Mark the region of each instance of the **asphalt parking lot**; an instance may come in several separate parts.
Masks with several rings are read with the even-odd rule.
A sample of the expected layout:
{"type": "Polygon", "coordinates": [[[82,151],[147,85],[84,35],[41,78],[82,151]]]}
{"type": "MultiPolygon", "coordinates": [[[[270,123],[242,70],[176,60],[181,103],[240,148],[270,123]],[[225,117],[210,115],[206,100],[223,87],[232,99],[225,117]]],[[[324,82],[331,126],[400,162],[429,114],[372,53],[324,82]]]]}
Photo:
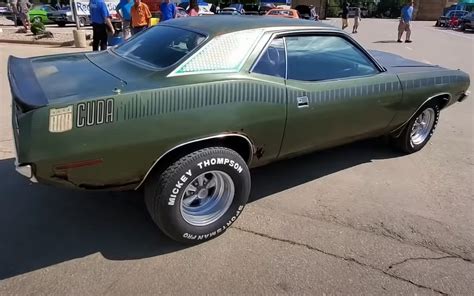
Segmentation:
{"type": "MultiPolygon", "coordinates": [[[[73,191],[32,184],[15,172],[12,136],[10,130],[10,96],[6,73],[6,62],[9,55],[30,56],[76,51],[72,48],[53,48],[0,44],[0,295],[71,295],[230,294],[393,295],[471,295],[474,290],[474,134],[473,97],[442,111],[439,125],[430,143],[420,152],[407,156],[393,151],[381,140],[369,140],[281,162],[253,170],[251,201],[237,222],[223,236],[199,246],[187,247],[174,243],[159,232],[148,216],[139,194],[73,191]]],[[[367,48],[388,51],[408,58],[465,71],[474,79],[474,34],[457,32],[433,27],[434,22],[414,22],[413,27],[413,44],[396,44],[397,20],[364,19],[355,38],[367,48]]],[[[339,20],[329,21],[338,26],[339,20]]]]}

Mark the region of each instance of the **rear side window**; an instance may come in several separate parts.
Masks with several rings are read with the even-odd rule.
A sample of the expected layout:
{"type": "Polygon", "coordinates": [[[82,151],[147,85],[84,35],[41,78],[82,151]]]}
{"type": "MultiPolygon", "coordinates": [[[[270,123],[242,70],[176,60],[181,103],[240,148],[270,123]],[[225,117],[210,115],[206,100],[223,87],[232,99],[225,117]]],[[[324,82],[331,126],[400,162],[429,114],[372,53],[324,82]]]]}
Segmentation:
{"type": "Polygon", "coordinates": [[[370,59],[353,44],[341,37],[335,36],[291,36],[285,38],[287,47],[288,79],[307,81],[317,81],[362,76],[372,75],[379,72],[370,59]]]}
{"type": "Polygon", "coordinates": [[[265,51],[260,58],[252,72],[262,74],[273,76],[285,78],[286,68],[286,63],[284,43],[282,38],[274,39],[265,51]]]}
{"type": "Polygon", "coordinates": [[[116,53],[124,57],[137,62],[160,68],[165,68],[174,64],[184,57],[201,43],[205,40],[205,36],[194,32],[178,28],[163,26],[156,26],[140,34],[119,46],[115,50],[116,53]]]}

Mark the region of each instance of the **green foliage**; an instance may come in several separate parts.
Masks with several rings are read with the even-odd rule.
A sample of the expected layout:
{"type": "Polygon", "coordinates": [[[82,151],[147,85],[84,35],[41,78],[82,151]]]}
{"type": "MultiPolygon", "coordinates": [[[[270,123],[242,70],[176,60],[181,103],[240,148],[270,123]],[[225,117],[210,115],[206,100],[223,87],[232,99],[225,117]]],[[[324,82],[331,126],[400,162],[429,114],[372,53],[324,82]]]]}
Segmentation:
{"type": "Polygon", "coordinates": [[[35,35],[43,34],[45,31],[45,25],[43,23],[39,22],[33,22],[31,26],[31,32],[35,35]]]}
{"type": "Polygon", "coordinates": [[[377,10],[378,14],[384,15],[386,17],[396,17],[400,16],[400,10],[402,6],[406,3],[406,0],[381,0],[378,5],[377,10]]]}

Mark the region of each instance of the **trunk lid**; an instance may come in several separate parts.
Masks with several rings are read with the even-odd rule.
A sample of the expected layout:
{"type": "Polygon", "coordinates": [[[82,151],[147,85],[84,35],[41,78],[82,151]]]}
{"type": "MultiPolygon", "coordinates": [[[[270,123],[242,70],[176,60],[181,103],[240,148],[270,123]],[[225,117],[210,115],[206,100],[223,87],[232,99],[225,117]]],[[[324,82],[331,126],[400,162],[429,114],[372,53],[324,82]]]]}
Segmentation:
{"type": "Polygon", "coordinates": [[[36,58],[23,58],[9,57],[8,66],[9,79],[13,98],[24,112],[26,111],[44,106],[50,103],[60,103],[105,96],[112,95],[115,88],[122,88],[126,82],[99,67],[95,64],[83,53],[73,54],[49,56],[36,58]]]}

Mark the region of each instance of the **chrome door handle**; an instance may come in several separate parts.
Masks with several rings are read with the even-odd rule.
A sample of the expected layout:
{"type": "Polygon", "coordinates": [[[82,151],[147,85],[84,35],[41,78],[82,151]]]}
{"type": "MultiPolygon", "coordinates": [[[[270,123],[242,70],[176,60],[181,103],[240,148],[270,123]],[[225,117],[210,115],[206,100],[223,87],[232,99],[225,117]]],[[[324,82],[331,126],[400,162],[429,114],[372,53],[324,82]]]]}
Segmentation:
{"type": "Polygon", "coordinates": [[[304,108],[309,107],[309,98],[307,96],[303,96],[301,97],[297,97],[297,104],[298,108],[304,108]]]}

